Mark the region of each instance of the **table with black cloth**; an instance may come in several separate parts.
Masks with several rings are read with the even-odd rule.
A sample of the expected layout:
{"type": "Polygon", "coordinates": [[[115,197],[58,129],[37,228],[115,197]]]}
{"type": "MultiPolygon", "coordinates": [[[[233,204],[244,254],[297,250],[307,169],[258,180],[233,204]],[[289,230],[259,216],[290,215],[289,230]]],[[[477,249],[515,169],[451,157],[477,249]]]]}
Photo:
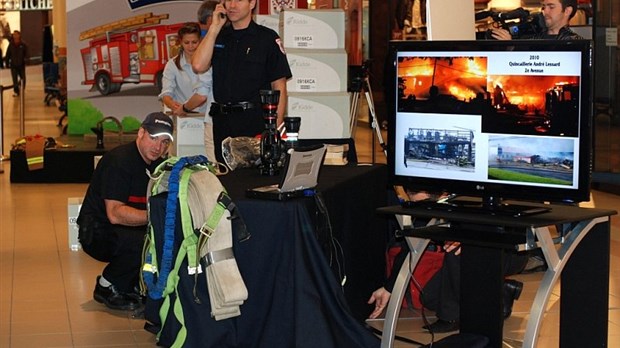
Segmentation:
{"type": "Polygon", "coordinates": [[[49,149],[44,151],[44,168],[36,170],[29,170],[25,151],[19,150],[11,150],[10,154],[11,158],[11,166],[10,179],[11,183],[89,183],[94,169],[95,157],[103,155],[107,149],[96,149],[92,143],[92,148],[69,148],[49,149]]]}
{"type": "Polygon", "coordinates": [[[219,178],[237,206],[252,238],[242,242],[234,241],[235,258],[250,296],[241,307],[241,316],[218,322],[204,318],[191,318],[197,316],[208,317],[208,313],[185,310],[189,342],[198,339],[201,346],[260,347],[379,347],[380,340],[366,329],[362,321],[372,309],[366,302],[371,293],[383,283],[385,272],[385,233],[385,219],[375,213],[377,208],[386,204],[386,189],[387,171],[384,165],[366,166],[325,166],[321,169],[317,191],[328,212],[332,235],[340,246],[334,246],[314,196],[280,202],[245,198],[245,191],[249,188],[276,183],[280,178],[261,176],[257,169],[239,169],[219,178]],[[208,339],[212,334],[226,337],[217,343],[208,339]],[[337,274],[346,275],[344,291],[337,274]],[[202,326],[198,328],[191,322],[200,322],[202,326]]]}
{"type": "Polygon", "coordinates": [[[64,135],[56,138],[57,146],[52,148],[45,149],[43,153],[43,169],[29,170],[25,151],[21,149],[14,149],[10,151],[11,162],[10,183],[89,183],[95,168],[95,159],[103,155],[108,151],[121,144],[134,141],[136,135],[129,133],[124,133],[122,140],[119,135],[106,135],[105,148],[97,148],[96,138],[85,135],[64,135]]]}

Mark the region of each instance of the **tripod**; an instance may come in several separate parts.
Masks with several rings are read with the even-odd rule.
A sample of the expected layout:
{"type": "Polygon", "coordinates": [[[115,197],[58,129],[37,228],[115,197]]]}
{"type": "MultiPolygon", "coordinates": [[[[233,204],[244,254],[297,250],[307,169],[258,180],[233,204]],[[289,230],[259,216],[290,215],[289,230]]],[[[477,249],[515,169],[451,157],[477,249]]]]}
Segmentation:
{"type": "MultiPolygon", "coordinates": [[[[371,127],[374,131],[380,146],[387,159],[387,152],[386,145],[383,139],[376,115],[375,108],[369,77],[367,71],[367,61],[361,66],[350,66],[350,75],[357,75],[351,79],[349,89],[351,94],[350,105],[350,127],[352,138],[355,138],[355,132],[357,125],[359,106],[361,103],[361,93],[364,93],[369,108],[371,127]]],[[[375,142],[371,140],[372,148],[371,146],[372,162],[374,165],[375,161],[375,142]]]]}

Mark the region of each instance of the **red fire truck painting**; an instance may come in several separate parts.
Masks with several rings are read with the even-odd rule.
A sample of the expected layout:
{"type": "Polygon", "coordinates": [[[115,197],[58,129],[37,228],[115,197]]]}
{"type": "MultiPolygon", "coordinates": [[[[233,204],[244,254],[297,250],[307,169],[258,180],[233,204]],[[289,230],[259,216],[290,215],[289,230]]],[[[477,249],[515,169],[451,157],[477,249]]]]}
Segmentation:
{"type": "Polygon", "coordinates": [[[160,91],[163,70],[167,61],[178,54],[179,46],[177,31],[184,23],[166,25],[158,23],[163,19],[167,19],[168,15],[154,16],[149,13],[92,28],[80,34],[80,40],[90,39],[88,47],[81,49],[81,54],[85,78],[82,84],[94,86],[90,90],[97,89],[103,96],[120,91],[122,84],[129,83],[137,84],[142,83],[153,83],[160,91]]]}

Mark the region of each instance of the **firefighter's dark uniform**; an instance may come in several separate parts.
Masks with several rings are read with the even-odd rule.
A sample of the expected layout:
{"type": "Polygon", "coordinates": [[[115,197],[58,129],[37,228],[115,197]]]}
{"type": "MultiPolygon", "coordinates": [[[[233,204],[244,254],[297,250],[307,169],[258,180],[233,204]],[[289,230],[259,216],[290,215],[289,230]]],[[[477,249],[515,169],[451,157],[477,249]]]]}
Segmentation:
{"type": "Polygon", "coordinates": [[[289,65],[278,35],[272,30],[251,21],[247,28],[240,30],[234,30],[231,25],[223,28],[216,40],[212,61],[213,77],[213,87],[215,103],[211,106],[210,113],[213,117],[213,133],[217,160],[223,163],[221,144],[226,137],[249,136],[254,136],[260,133],[264,128],[259,92],[263,89],[271,89],[271,82],[284,77],[288,79],[292,76],[289,65]]]}
{"type": "Polygon", "coordinates": [[[147,230],[146,226],[128,226],[111,224],[106,214],[105,200],[113,200],[121,202],[136,209],[146,210],[146,194],[149,178],[145,171],[152,172],[163,161],[160,159],[150,164],[145,163],[137,147],[136,142],[132,142],[117,147],[107,152],[102,158],[94,172],[83,202],[77,222],[81,229],[102,229],[109,239],[107,246],[112,249],[108,250],[109,258],[102,274],[105,279],[109,281],[120,291],[124,293],[130,293],[138,284],[144,238],[147,230]]]}

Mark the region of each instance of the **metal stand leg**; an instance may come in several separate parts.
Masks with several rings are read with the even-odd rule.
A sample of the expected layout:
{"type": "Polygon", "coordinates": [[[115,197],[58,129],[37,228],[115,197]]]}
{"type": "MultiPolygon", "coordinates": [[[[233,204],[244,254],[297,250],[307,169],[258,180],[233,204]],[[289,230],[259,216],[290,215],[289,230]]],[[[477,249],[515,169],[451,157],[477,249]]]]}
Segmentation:
{"type": "MultiPolygon", "coordinates": [[[[3,103],[3,92],[8,89],[12,89],[12,86],[1,86],[0,84],[0,162],[6,161],[10,159],[10,157],[9,156],[4,154],[4,130],[3,125],[4,127],[3,120],[4,120],[3,115],[4,106],[3,103]]],[[[0,168],[0,173],[4,173],[4,169],[0,168]]]]}
{"type": "MultiPolygon", "coordinates": [[[[369,109],[371,127],[374,131],[382,150],[387,159],[387,151],[381,132],[375,110],[375,106],[372,94],[369,78],[365,71],[366,67],[364,64],[361,68],[362,72],[361,77],[355,78],[353,80],[351,89],[350,128],[352,136],[353,138],[357,124],[358,113],[360,109],[359,105],[361,102],[361,97],[360,93],[364,93],[369,109]]],[[[371,142],[372,163],[375,163],[375,141],[371,142]]]]}
{"type": "Polygon", "coordinates": [[[360,93],[359,91],[355,91],[351,93],[350,110],[350,125],[351,138],[355,139],[355,135],[357,126],[357,115],[359,107],[360,97],[360,93]]]}
{"type": "MultiPolygon", "coordinates": [[[[374,130],[382,150],[387,159],[387,150],[382,136],[381,131],[376,114],[374,100],[372,96],[372,92],[370,82],[368,77],[366,76],[364,86],[365,84],[365,94],[366,98],[369,108],[371,119],[371,125],[374,130]]],[[[374,143],[373,141],[372,161],[374,164],[375,158],[374,143]]]]}
{"type": "MultiPolygon", "coordinates": [[[[395,335],[396,327],[404,295],[408,287],[412,275],[425,250],[431,240],[407,236],[405,238],[410,251],[406,257],[398,273],[386,311],[380,348],[393,348],[395,335]]],[[[405,217],[397,215],[396,217],[402,229],[408,226],[411,221],[410,217],[405,217]]],[[[437,224],[439,220],[435,219],[431,219],[427,225],[437,224]]]]}
{"type": "Polygon", "coordinates": [[[381,344],[381,348],[391,348],[394,344],[395,333],[402,302],[412,274],[420,259],[430,240],[411,237],[406,237],[407,243],[410,249],[410,253],[406,257],[401,267],[396,280],[394,286],[387,308],[385,316],[381,344]]]}
{"type": "MultiPolygon", "coordinates": [[[[542,279],[531,308],[529,321],[528,320],[523,343],[523,347],[536,347],[538,337],[543,315],[548,303],[551,293],[571,255],[579,245],[581,240],[598,224],[608,222],[608,218],[598,218],[588,221],[580,222],[565,238],[565,240],[559,250],[556,250],[547,228],[541,228],[535,230],[536,235],[541,244],[542,251],[549,266],[542,279]]],[[[602,249],[601,253],[609,252],[602,249]]]]}

